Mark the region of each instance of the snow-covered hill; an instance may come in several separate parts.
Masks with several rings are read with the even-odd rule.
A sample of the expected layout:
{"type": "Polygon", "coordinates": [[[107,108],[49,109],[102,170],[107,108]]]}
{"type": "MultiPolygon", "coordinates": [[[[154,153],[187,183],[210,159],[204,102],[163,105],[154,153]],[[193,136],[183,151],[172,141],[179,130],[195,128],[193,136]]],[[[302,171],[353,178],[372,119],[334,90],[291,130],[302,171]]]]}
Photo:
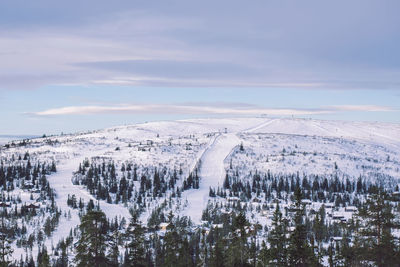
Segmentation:
{"type": "MultiPolygon", "coordinates": [[[[60,218],[57,228],[45,242],[46,246],[50,247],[69,235],[70,231],[79,224],[79,210],[66,204],[71,195],[87,204],[91,200],[100,205],[109,218],[121,217],[130,218],[129,208],[140,209],[143,222],[158,215],[154,212],[162,207],[167,213],[170,209],[177,215],[187,215],[196,223],[200,223],[203,211],[207,206],[210,190],[222,187],[227,172],[235,173],[240,179],[251,181],[251,173],[258,172],[287,173],[298,173],[315,176],[338,176],[340,180],[347,179],[354,181],[361,176],[372,183],[374,179],[383,179],[387,185],[393,186],[399,183],[400,175],[400,125],[384,123],[328,121],[301,119],[239,118],[235,119],[199,119],[148,123],[110,128],[91,132],[32,139],[28,141],[3,146],[0,151],[1,161],[14,155],[22,155],[27,152],[39,162],[57,162],[57,172],[48,176],[49,185],[56,193],[55,201],[62,214],[70,214],[60,218]],[[90,189],[93,169],[95,171],[94,182],[98,186],[90,189]],[[162,205],[169,199],[173,199],[171,205],[162,205]],[[125,188],[122,194],[122,181],[125,188]],[[124,195],[121,200],[119,194],[124,195]]],[[[18,259],[25,251],[21,248],[15,248],[14,257],[18,259]]]]}

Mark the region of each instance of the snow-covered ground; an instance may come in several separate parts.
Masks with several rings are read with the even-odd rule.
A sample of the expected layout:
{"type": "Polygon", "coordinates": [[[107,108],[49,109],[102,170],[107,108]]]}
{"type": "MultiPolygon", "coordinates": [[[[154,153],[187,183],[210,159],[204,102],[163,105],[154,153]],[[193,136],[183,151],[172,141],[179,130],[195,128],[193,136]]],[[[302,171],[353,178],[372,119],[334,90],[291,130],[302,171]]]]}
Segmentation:
{"type": "Polygon", "coordinates": [[[357,178],[361,176],[373,181],[379,175],[383,175],[392,177],[396,179],[400,178],[400,158],[397,149],[392,145],[381,145],[361,139],[337,138],[332,137],[310,136],[286,134],[262,134],[241,134],[240,139],[244,146],[244,151],[236,150],[230,159],[225,163],[226,169],[231,162],[236,166],[241,166],[238,172],[247,173],[258,171],[266,172],[269,170],[275,173],[284,173],[288,174],[297,172],[322,176],[326,175],[337,174],[340,179],[349,177],[351,179],[357,178]]]}
{"type": "Polygon", "coordinates": [[[305,119],[275,119],[264,127],[257,129],[256,133],[278,133],[294,135],[303,135],[327,137],[332,137],[348,139],[362,140],[382,145],[393,145],[398,148],[400,144],[400,125],[392,123],[364,122],[332,121],[305,119]]]}
{"type": "Polygon", "coordinates": [[[199,174],[200,178],[200,187],[197,189],[191,189],[184,192],[183,197],[189,203],[184,215],[191,217],[192,221],[198,224],[201,220],[202,211],[206,208],[209,197],[209,188],[214,188],[218,186],[222,186],[223,180],[225,176],[224,160],[236,145],[240,144],[240,140],[235,133],[230,133],[228,134],[223,134],[219,135],[207,150],[206,150],[201,158],[201,162],[199,174]]]}
{"type": "MultiPolygon", "coordinates": [[[[81,198],[86,202],[93,198],[83,186],[75,185],[71,182],[73,172],[77,171],[80,163],[86,159],[98,158],[105,159],[121,164],[128,161],[143,166],[167,166],[171,169],[182,169],[184,178],[193,170],[197,163],[201,162],[199,171],[200,181],[199,189],[190,189],[182,193],[182,201],[187,200],[187,206],[178,212],[182,215],[189,215],[194,222],[199,222],[209,199],[209,188],[221,186],[224,180],[226,170],[231,165],[240,167],[239,172],[244,175],[254,170],[292,173],[297,172],[311,174],[331,174],[335,171],[343,177],[356,177],[363,175],[373,179],[375,173],[381,173],[395,180],[400,178],[400,125],[385,123],[326,121],[303,119],[237,118],[228,119],[194,119],[190,120],[155,122],[110,128],[91,132],[34,139],[26,145],[7,148],[1,147],[0,158],[16,153],[23,153],[27,151],[42,161],[53,160],[57,162],[57,173],[48,176],[50,186],[57,192],[56,205],[65,213],[71,213],[70,219],[62,216],[58,227],[46,244],[48,248],[67,236],[72,228],[79,224],[78,210],[67,207],[68,195],[76,194],[77,199],[81,198]],[[239,151],[238,146],[243,143],[244,151],[239,151]]],[[[111,220],[116,216],[130,218],[128,207],[121,204],[110,204],[100,200],[100,206],[111,220]]],[[[22,250],[16,250],[15,257],[19,259],[22,250]]]]}

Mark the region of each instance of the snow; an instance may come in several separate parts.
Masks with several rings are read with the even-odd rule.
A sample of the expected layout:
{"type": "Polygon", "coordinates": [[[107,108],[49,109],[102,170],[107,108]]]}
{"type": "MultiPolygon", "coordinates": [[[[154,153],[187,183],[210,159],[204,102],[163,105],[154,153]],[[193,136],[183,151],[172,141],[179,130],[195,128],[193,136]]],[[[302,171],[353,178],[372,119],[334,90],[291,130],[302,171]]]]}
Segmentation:
{"type": "Polygon", "coordinates": [[[326,137],[334,137],[352,139],[359,139],[380,144],[394,145],[398,147],[400,146],[400,125],[392,123],[362,122],[330,121],[307,119],[276,119],[270,121],[270,123],[261,128],[257,129],[257,133],[279,133],[295,135],[306,135],[326,137]]]}
{"type": "Polygon", "coordinates": [[[239,171],[242,175],[247,175],[252,171],[256,171],[266,172],[269,170],[275,173],[283,173],[290,174],[299,172],[301,174],[325,176],[337,175],[340,179],[344,178],[355,179],[360,176],[373,181],[377,179],[390,180],[394,181],[400,178],[400,157],[397,149],[392,144],[388,145],[378,144],[361,139],[341,138],[319,136],[286,134],[276,133],[243,133],[239,135],[244,145],[244,152],[239,151],[235,151],[228,162],[232,161],[234,166],[240,166],[239,171]]]}
{"type": "Polygon", "coordinates": [[[234,148],[236,146],[240,143],[240,139],[235,134],[232,133],[228,134],[222,134],[218,136],[210,147],[206,150],[201,158],[201,163],[199,175],[200,179],[200,189],[192,189],[184,192],[182,196],[188,201],[188,206],[185,215],[190,216],[193,222],[200,224],[202,212],[207,207],[209,192],[209,188],[215,188],[222,185],[225,174],[224,161],[234,148]]]}
{"type": "MultiPolygon", "coordinates": [[[[128,160],[143,166],[167,166],[171,168],[182,167],[183,177],[187,176],[193,170],[197,163],[201,162],[199,170],[200,184],[199,189],[190,189],[182,193],[182,200],[186,202],[186,207],[175,212],[180,215],[190,216],[195,223],[201,223],[201,216],[209,201],[209,187],[216,188],[222,185],[231,159],[234,166],[240,166],[239,172],[242,176],[252,170],[294,173],[298,171],[302,173],[328,175],[335,172],[334,163],[338,165],[337,173],[342,177],[357,177],[361,175],[374,179],[374,173],[381,173],[394,179],[400,179],[400,124],[361,122],[328,121],[305,119],[249,118],[230,118],[226,119],[201,119],[155,122],[115,127],[91,132],[33,139],[31,145],[0,149],[0,157],[6,157],[13,153],[24,153],[28,151],[42,161],[57,160],[57,173],[48,176],[50,186],[57,192],[56,203],[63,213],[71,213],[71,218],[61,216],[58,228],[45,243],[48,249],[69,235],[70,230],[81,223],[77,211],[67,206],[68,195],[75,195],[77,199],[82,198],[86,203],[91,199],[97,202],[84,187],[73,185],[71,180],[73,172],[77,171],[79,164],[86,158],[91,159],[95,157],[104,158],[120,164],[128,160]],[[243,142],[244,152],[239,151],[238,147],[243,142]],[[151,140],[152,145],[147,145],[147,140],[151,140]],[[139,149],[146,146],[145,152],[139,149]]],[[[121,204],[110,204],[100,200],[100,207],[111,220],[116,216],[130,219],[129,209],[121,204]]],[[[14,258],[18,260],[21,254],[25,254],[23,250],[15,248],[14,258]]],[[[337,211],[349,219],[352,213],[344,210],[337,211]]],[[[264,220],[259,216],[255,216],[255,220],[264,220]]],[[[22,195],[22,199],[28,199],[27,195],[22,195]]],[[[157,204],[153,202],[150,208],[157,204]]],[[[159,198],[158,202],[165,201],[159,198]]]]}
{"type": "MultiPolygon", "coordinates": [[[[50,185],[55,191],[57,195],[55,199],[58,207],[60,209],[65,213],[70,213],[71,217],[67,218],[61,216],[57,228],[49,239],[46,240],[45,244],[48,249],[56,245],[60,241],[69,235],[71,229],[73,229],[80,224],[79,211],[78,209],[73,209],[67,205],[68,194],[70,196],[75,195],[78,201],[81,197],[85,203],[88,203],[91,198],[95,203],[99,203],[100,207],[105,213],[110,220],[116,217],[120,218],[124,217],[128,219],[130,218],[130,214],[127,208],[120,205],[113,205],[100,200],[99,202],[85,190],[87,189],[80,186],[73,185],[71,180],[73,172],[75,172],[77,167],[85,158],[89,158],[103,153],[107,150],[99,150],[97,151],[83,151],[83,154],[79,156],[73,157],[63,162],[63,164],[57,166],[58,171],[54,174],[49,176],[48,179],[50,185]]],[[[19,259],[21,255],[25,255],[25,251],[21,248],[14,247],[14,258],[19,259]]],[[[37,254],[37,248],[33,250],[33,255],[37,254]]],[[[25,198],[22,198],[23,200],[28,198],[30,194],[26,194],[25,198]]]]}
{"type": "MultiPolygon", "coordinates": [[[[67,203],[68,195],[75,195],[78,201],[81,197],[87,204],[91,198],[95,203],[99,203],[101,209],[106,213],[108,218],[121,217],[130,218],[130,214],[127,208],[120,205],[109,204],[109,203],[103,201],[99,201],[89,194],[86,189],[81,186],[75,185],[71,182],[72,173],[76,171],[76,167],[86,158],[92,157],[96,154],[91,153],[87,153],[80,157],[75,158],[70,160],[65,164],[58,167],[58,172],[48,178],[51,187],[55,190],[57,195],[56,199],[59,207],[63,209],[70,208],[65,204],[67,203]]],[[[71,212],[77,213],[77,210],[72,209],[71,212]]],[[[101,152],[98,152],[98,155],[101,155],[101,152]]],[[[71,222],[68,226],[71,227],[71,222]]]]}
{"type": "MultiPolygon", "coordinates": [[[[201,165],[199,174],[200,180],[200,189],[194,189],[184,192],[183,197],[187,200],[188,204],[187,210],[184,214],[191,217],[192,221],[200,224],[202,212],[206,207],[209,200],[209,189],[212,188],[222,187],[226,173],[225,168],[226,159],[230,156],[234,149],[234,148],[239,146],[241,141],[238,136],[240,131],[227,134],[220,134],[215,140],[210,147],[206,150],[201,158],[201,165]]],[[[274,122],[276,120],[268,120],[259,124],[243,130],[246,133],[251,133],[259,130],[274,122]]]]}

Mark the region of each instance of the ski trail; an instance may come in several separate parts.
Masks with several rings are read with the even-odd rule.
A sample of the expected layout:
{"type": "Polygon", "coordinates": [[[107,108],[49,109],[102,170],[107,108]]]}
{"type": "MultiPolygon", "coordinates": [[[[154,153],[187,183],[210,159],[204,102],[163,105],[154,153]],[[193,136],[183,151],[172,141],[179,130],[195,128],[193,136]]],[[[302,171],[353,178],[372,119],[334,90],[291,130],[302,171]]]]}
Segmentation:
{"type": "Polygon", "coordinates": [[[247,129],[242,132],[246,133],[251,133],[256,131],[272,123],[278,119],[271,119],[273,120],[269,120],[257,126],[247,129]]]}
{"type": "Polygon", "coordinates": [[[188,206],[185,211],[184,215],[190,216],[194,223],[199,223],[201,220],[202,211],[206,208],[209,196],[209,187],[215,188],[222,185],[224,180],[225,174],[224,161],[233,149],[236,146],[240,143],[240,139],[233,133],[228,134],[222,134],[216,138],[214,142],[204,153],[201,158],[201,163],[199,172],[200,180],[200,184],[199,189],[191,189],[183,192],[183,196],[188,202],[188,206]]]}
{"type": "MultiPolygon", "coordinates": [[[[226,172],[225,171],[224,161],[228,157],[235,147],[240,144],[240,139],[238,136],[239,132],[236,133],[220,134],[201,156],[201,163],[199,171],[200,183],[199,189],[191,189],[183,192],[183,198],[187,200],[188,206],[183,214],[190,217],[194,223],[200,223],[203,210],[206,208],[209,198],[209,191],[210,187],[215,189],[219,186],[222,187],[226,172]]],[[[276,120],[269,120],[254,127],[247,129],[242,132],[253,132],[270,124],[276,120]]]]}
{"type": "MultiPolygon", "coordinates": [[[[79,165],[85,158],[89,159],[94,156],[100,155],[106,151],[97,150],[96,153],[87,153],[71,159],[63,160],[60,165],[57,165],[57,171],[55,174],[48,176],[50,187],[54,189],[56,193],[56,198],[55,198],[58,208],[61,208],[63,213],[60,219],[58,227],[53,233],[51,237],[47,240],[46,245],[49,249],[53,245],[55,246],[61,239],[67,237],[72,229],[80,224],[79,211],[78,209],[73,209],[67,205],[68,194],[69,196],[75,195],[78,202],[81,197],[86,205],[91,198],[97,205],[97,200],[82,186],[74,185],[71,180],[73,173],[78,169],[79,165]],[[67,215],[67,217],[64,217],[64,211],[67,215]],[[68,213],[71,213],[69,218],[68,213]]],[[[121,205],[111,204],[101,200],[99,202],[100,207],[109,219],[113,219],[118,216],[120,218],[125,217],[129,221],[130,214],[127,208],[121,205]]]]}
{"type": "Polygon", "coordinates": [[[107,217],[112,218],[121,216],[124,217],[129,218],[130,216],[128,209],[120,205],[112,204],[106,202],[102,200],[97,200],[88,192],[84,186],[74,185],[71,180],[73,172],[77,171],[79,164],[86,158],[90,159],[92,157],[97,155],[87,155],[68,160],[68,162],[58,166],[58,170],[55,174],[48,177],[49,182],[51,187],[55,190],[57,195],[56,198],[57,204],[58,206],[67,208],[66,203],[67,203],[68,195],[72,196],[74,193],[78,201],[80,197],[87,203],[91,198],[95,203],[99,202],[100,208],[106,213],[107,217]]]}

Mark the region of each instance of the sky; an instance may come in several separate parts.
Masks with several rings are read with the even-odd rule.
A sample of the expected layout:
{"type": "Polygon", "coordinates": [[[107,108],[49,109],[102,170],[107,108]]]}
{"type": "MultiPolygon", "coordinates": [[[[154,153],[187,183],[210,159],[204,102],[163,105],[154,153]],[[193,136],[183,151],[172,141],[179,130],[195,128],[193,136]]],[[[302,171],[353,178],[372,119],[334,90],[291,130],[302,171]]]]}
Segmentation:
{"type": "Polygon", "coordinates": [[[65,1],[39,0],[33,1],[5,0],[0,2],[0,135],[34,135],[68,133],[147,121],[213,117],[265,116],[388,122],[400,123],[400,21],[398,0],[346,0],[326,1],[314,0],[292,1],[281,0],[227,1],[137,1],[75,0],[65,1]]]}

